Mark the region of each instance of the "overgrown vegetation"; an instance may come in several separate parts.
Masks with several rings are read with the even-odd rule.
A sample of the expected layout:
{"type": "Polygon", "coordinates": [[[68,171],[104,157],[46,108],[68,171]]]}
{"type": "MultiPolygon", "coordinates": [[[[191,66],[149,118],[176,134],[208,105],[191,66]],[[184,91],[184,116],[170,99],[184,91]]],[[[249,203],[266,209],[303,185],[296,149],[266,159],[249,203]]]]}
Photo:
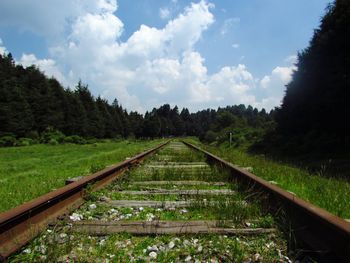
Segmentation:
{"type": "Polygon", "coordinates": [[[197,144],[201,147],[225,159],[230,162],[243,167],[251,167],[254,174],[268,181],[273,181],[283,188],[294,193],[299,197],[323,208],[343,218],[350,218],[350,184],[348,180],[339,178],[329,177],[325,177],[322,172],[316,173],[312,173],[308,171],[291,165],[286,163],[274,161],[263,155],[251,154],[247,152],[244,148],[239,148],[231,147],[226,143],[216,146],[203,145],[195,139],[190,142],[197,144]]]}
{"type": "Polygon", "coordinates": [[[162,140],[146,141],[129,141],[127,140],[116,142],[106,140],[105,142],[83,145],[68,144],[64,145],[35,145],[26,147],[4,148],[0,148],[0,212],[9,209],[43,194],[51,191],[64,185],[66,179],[89,174],[105,167],[109,165],[114,164],[143,151],[159,144],[162,140]]]}
{"type": "MultiPolygon", "coordinates": [[[[11,258],[9,262],[36,261],[43,261],[47,260],[80,262],[101,260],[115,262],[205,262],[210,261],[221,262],[249,262],[253,260],[257,262],[269,262],[288,261],[286,242],[279,232],[248,236],[234,236],[217,234],[173,235],[136,236],[124,233],[97,237],[93,235],[81,234],[78,229],[74,229],[74,221],[86,220],[86,222],[114,222],[119,221],[123,224],[130,221],[155,222],[159,220],[170,220],[183,221],[184,226],[191,220],[216,220],[216,227],[237,228],[274,228],[276,225],[273,218],[261,210],[257,202],[248,201],[244,193],[236,193],[232,195],[215,195],[209,194],[203,195],[195,194],[188,197],[177,194],[164,196],[160,199],[155,195],[144,196],[135,194],[128,196],[121,191],[133,189],[139,190],[153,186],[149,185],[137,186],[135,180],[139,179],[140,170],[145,170],[141,167],[136,167],[120,177],[107,187],[96,192],[90,193],[89,200],[82,206],[69,216],[69,222],[62,221],[54,228],[50,228],[21,252],[11,258]],[[148,200],[175,200],[190,201],[189,206],[185,207],[127,207],[114,207],[112,202],[121,199],[148,200]]],[[[145,162],[144,165],[161,162],[161,156],[172,156],[172,163],[177,161],[177,152],[191,152],[191,158],[195,164],[202,160],[203,156],[187,148],[183,149],[174,143],[170,143],[165,149],[160,151],[145,162]]],[[[196,180],[203,180],[201,174],[195,169],[190,179],[196,180]]],[[[238,185],[227,183],[219,187],[219,189],[233,189],[238,185]]],[[[227,176],[219,176],[219,171],[212,175],[216,181],[227,179],[227,176]]],[[[161,179],[165,180],[174,179],[168,172],[164,172],[161,179]]],[[[201,181],[197,188],[181,185],[183,189],[197,189],[204,188],[201,181]]],[[[205,185],[205,189],[213,189],[213,182],[209,182],[205,185]]],[[[170,188],[170,183],[166,186],[157,186],[163,188],[170,188]]],[[[165,160],[164,165],[173,165],[165,160]]],[[[149,173],[147,177],[152,177],[149,173]]]]}

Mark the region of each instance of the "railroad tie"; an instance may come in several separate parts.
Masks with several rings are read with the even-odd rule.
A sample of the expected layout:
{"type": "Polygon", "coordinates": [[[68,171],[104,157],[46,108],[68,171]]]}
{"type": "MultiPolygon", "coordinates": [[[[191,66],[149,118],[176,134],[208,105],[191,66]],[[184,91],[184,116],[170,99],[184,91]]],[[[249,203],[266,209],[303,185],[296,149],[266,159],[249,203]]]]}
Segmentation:
{"type": "Polygon", "coordinates": [[[71,230],[73,232],[79,232],[91,235],[97,235],[97,236],[124,232],[136,235],[151,235],[174,234],[222,234],[229,235],[250,236],[255,235],[268,234],[277,232],[276,228],[241,228],[219,227],[223,222],[216,220],[201,220],[199,221],[116,221],[112,222],[92,221],[81,221],[73,222],[71,230]]]}

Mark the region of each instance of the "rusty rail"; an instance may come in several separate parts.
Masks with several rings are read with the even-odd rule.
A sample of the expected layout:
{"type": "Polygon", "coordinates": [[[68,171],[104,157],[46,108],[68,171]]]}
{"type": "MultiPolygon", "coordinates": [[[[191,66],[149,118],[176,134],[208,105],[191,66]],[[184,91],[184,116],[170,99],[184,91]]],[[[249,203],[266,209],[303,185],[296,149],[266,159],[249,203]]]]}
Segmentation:
{"type": "Polygon", "coordinates": [[[63,215],[76,208],[84,202],[84,196],[87,186],[91,185],[93,190],[99,189],[112,181],[120,174],[134,164],[139,162],[143,159],[168,143],[168,141],[154,148],[137,155],[134,157],[90,175],[68,185],[39,197],[3,213],[0,214],[0,263],[8,257],[26,244],[37,235],[51,223],[55,221],[58,217],[63,215]]]}
{"type": "Polygon", "coordinates": [[[270,210],[275,212],[282,207],[284,212],[284,219],[287,219],[290,225],[290,229],[296,241],[296,246],[300,249],[308,250],[308,253],[315,256],[321,262],[350,262],[350,223],[332,214],[325,210],[299,198],[294,194],[287,191],[258,177],[253,174],[234,165],[200,148],[185,141],[182,141],[189,147],[204,153],[208,159],[229,170],[232,176],[247,187],[257,192],[262,192],[267,195],[267,199],[270,210]]]}

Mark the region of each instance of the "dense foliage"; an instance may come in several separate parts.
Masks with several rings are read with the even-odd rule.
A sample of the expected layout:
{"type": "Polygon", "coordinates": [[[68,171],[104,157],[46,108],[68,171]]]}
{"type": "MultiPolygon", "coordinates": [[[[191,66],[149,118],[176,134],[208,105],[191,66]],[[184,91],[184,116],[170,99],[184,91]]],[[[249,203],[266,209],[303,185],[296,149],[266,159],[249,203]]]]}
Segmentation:
{"type": "Polygon", "coordinates": [[[16,65],[10,53],[9,54],[0,55],[0,145],[6,146],[31,144],[34,140],[54,144],[65,142],[84,144],[86,138],[147,137],[181,136],[186,135],[197,136],[210,142],[217,139],[222,140],[228,138],[228,132],[234,132],[233,139],[237,142],[242,142],[255,136],[257,132],[262,131],[271,120],[265,110],[260,111],[243,105],[227,107],[216,110],[207,109],[196,113],[191,113],[185,108],[180,111],[176,105],[173,109],[167,104],[142,115],[136,112],[127,112],[115,99],[112,104],[100,97],[94,98],[87,86],[79,82],[74,90],[64,89],[56,79],[52,78],[48,79],[42,72],[34,66],[25,68],[20,65],[16,65]]]}
{"type": "Polygon", "coordinates": [[[294,73],[292,81],[288,84],[282,107],[276,111],[277,132],[268,139],[278,146],[283,146],[287,153],[333,152],[347,152],[350,145],[350,127],[348,120],[350,113],[349,101],[350,95],[350,0],[337,0],[330,5],[321,21],[320,28],[316,30],[308,48],[298,54],[298,70],[294,73]]]}

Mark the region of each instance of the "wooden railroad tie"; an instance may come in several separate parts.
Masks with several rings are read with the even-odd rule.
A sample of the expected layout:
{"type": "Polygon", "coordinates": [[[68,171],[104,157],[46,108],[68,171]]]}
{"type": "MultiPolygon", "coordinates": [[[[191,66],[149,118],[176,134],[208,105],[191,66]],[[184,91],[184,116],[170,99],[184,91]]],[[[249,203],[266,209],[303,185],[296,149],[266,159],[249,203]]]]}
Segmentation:
{"type": "Polygon", "coordinates": [[[178,190],[158,189],[154,189],[154,190],[126,191],[117,191],[116,193],[124,194],[129,195],[168,195],[172,194],[177,195],[234,195],[236,192],[232,190],[227,189],[223,189],[203,190],[198,190],[194,189],[190,190],[178,190]]]}
{"type": "Polygon", "coordinates": [[[92,235],[106,235],[124,232],[136,235],[150,235],[173,234],[209,234],[207,233],[229,235],[250,236],[255,235],[268,234],[277,232],[276,228],[239,228],[219,227],[222,221],[214,220],[202,221],[116,221],[112,222],[90,221],[78,221],[71,223],[73,224],[71,230],[74,232],[80,232],[92,235]]]}
{"type": "MultiPolygon", "coordinates": [[[[141,207],[162,208],[166,209],[173,208],[181,208],[190,207],[195,205],[204,206],[219,204],[224,203],[221,201],[200,201],[196,200],[176,201],[164,201],[142,200],[110,200],[105,202],[100,202],[104,205],[117,208],[120,207],[128,207],[137,208],[141,207]]],[[[239,203],[244,206],[248,205],[247,204],[246,202],[242,201],[233,201],[233,202],[238,204],[239,203]]],[[[230,201],[225,203],[229,204],[232,204],[232,200],[231,202],[230,201]]]]}
{"type": "Polygon", "coordinates": [[[136,185],[181,185],[201,185],[220,186],[224,186],[228,184],[229,183],[221,182],[214,182],[196,181],[133,181],[135,182],[131,182],[131,184],[136,185]]]}

